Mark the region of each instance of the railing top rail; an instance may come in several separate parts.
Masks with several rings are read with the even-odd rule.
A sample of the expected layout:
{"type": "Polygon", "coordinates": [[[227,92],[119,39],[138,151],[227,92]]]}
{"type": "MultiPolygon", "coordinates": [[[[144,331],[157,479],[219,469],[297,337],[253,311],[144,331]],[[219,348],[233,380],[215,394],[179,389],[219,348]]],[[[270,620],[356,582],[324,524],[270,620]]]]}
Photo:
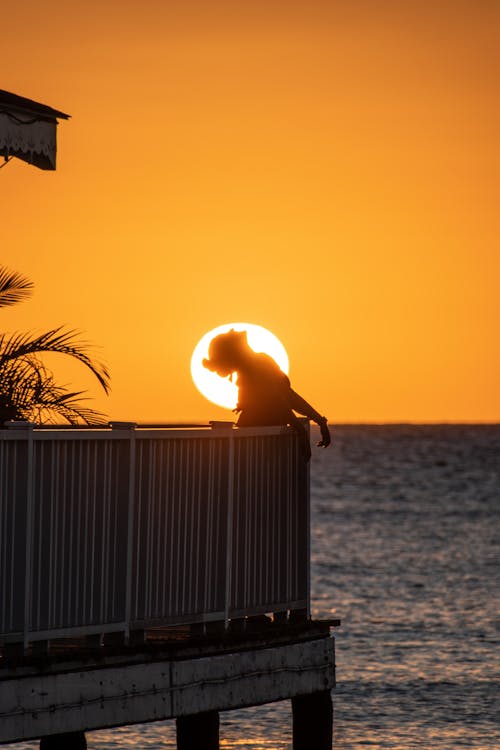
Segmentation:
{"type": "Polygon", "coordinates": [[[249,427],[238,428],[233,422],[214,422],[208,425],[178,424],[138,424],[121,422],[101,427],[87,427],[59,425],[52,425],[36,426],[25,423],[12,424],[5,428],[0,430],[0,441],[13,441],[26,440],[30,436],[35,441],[58,440],[56,441],[75,440],[127,440],[133,435],[136,440],[156,438],[161,439],[188,439],[193,437],[207,439],[216,438],[241,438],[255,436],[277,435],[289,432],[291,428],[281,426],[249,427]]]}

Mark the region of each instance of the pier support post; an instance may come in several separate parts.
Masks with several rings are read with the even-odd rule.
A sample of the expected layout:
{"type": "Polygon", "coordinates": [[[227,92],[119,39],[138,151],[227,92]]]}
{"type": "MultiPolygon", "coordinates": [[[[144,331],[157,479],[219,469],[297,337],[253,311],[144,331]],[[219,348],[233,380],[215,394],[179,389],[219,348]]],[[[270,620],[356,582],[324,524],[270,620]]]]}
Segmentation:
{"type": "Polygon", "coordinates": [[[293,750],[309,750],[313,748],[317,750],[332,750],[333,738],[333,706],[330,691],[323,691],[310,694],[292,697],[293,729],[293,750]]]}
{"type": "Polygon", "coordinates": [[[68,732],[55,735],[49,735],[41,738],[40,743],[40,750],[87,750],[87,745],[85,733],[80,731],[68,732]]]}
{"type": "Polygon", "coordinates": [[[219,750],[219,714],[216,710],[190,715],[177,717],[176,721],[177,735],[177,750],[219,750]]]}

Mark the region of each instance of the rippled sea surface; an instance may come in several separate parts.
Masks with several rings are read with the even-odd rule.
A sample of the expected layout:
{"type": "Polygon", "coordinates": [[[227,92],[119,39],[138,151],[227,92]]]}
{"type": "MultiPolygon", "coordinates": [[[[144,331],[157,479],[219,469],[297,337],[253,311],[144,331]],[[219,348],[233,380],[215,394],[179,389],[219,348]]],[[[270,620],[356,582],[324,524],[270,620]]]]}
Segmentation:
{"type": "MultiPolygon", "coordinates": [[[[336,632],[338,686],[334,692],[335,721],[334,746],[337,750],[435,748],[441,750],[457,748],[500,750],[499,612],[500,426],[345,426],[336,428],[333,448],[315,451],[311,466],[312,490],[312,604],[314,617],[340,617],[343,625],[336,632]]],[[[291,712],[288,702],[221,714],[221,746],[228,749],[287,750],[291,747],[291,712]]],[[[91,750],[148,749],[175,748],[175,725],[171,721],[115,730],[92,732],[87,737],[91,750]]],[[[10,746],[17,749],[38,747],[33,742],[10,746]]]]}

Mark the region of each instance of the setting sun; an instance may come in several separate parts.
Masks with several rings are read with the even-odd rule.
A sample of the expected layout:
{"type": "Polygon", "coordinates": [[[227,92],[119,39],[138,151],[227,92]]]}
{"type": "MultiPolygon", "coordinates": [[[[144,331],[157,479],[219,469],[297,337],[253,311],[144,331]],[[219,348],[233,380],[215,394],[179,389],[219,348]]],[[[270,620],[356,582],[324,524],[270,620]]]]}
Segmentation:
{"type": "Polygon", "coordinates": [[[204,367],[202,363],[203,359],[207,357],[210,343],[215,337],[232,329],[239,332],[246,331],[249,345],[256,352],[266,353],[274,359],[282,371],[288,374],[289,370],[289,361],[285,348],[276,336],[265,328],[254,324],[244,323],[229,323],[217,327],[204,335],[195,348],[191,360],[191,372],[193,380],[197,388],[207,399],[220,406],[230,409],[236,408],[238,397],[238,390],[236,382],[236,374],[231,377],[222,377],[204,367]]]}

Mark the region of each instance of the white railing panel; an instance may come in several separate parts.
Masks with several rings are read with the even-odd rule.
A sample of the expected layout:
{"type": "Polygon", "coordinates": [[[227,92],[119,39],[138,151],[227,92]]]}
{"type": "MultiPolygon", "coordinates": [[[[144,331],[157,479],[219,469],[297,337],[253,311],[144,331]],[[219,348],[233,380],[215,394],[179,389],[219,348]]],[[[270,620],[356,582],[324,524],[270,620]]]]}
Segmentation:
{"type": "Polygon", "coordinates": [[[76,627],[123,621],[125,617],[125,572],[126,568],[128,443],[111,439],[98,441],[89,437],[85,440],[34,440],[33,472],[35,477],[32,517],[32,557],[30,630],[35,631],[76,627]]]}
{"type": "Polygon", "coordinates": [[[0,638],[31,640],[82,633],[138,628],[153,624],[204,621],[308,606],[309,487],[308,468],[301,457],[295,432],[281,428],[169,430],[121,428],[110,430],[0,430],[0,638]]]}
{"type": "Polygon", "coordinates": [[[307,593],[308,485],[307,465],[300,455],[297,436],[289,431],[280,435],[245,437],[243,429],[235,441],[235,477],[233,523],[233,565],[231,615],[249,610],[272,611],[289,608],[292,603],[297,607],[306,607],[307,593]]]}
{"type": "Polygon", "coordinates": [[[217,438],[188,438],[182,440],[138,437],[136,448],[136,484],[134,516],[131,620],[135,622],[151,622],[163,619],[199,619],[206,615],[224,612],[225,582],[225,544],[227,507],[227,459],[228,441],[217,438]]]}

